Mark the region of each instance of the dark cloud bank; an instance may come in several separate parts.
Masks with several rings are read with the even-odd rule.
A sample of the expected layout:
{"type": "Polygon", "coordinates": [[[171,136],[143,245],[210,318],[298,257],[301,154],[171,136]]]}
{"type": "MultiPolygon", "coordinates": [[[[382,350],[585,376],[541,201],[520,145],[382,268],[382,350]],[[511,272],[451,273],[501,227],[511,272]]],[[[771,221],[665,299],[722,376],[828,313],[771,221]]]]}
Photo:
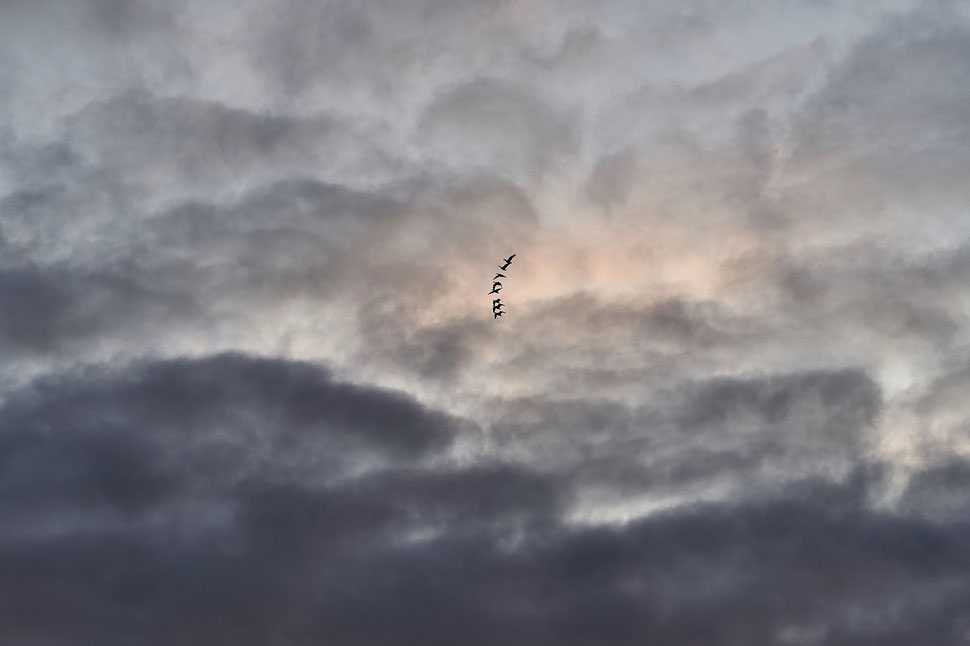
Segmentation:
{"type": "MultiPolygon", "coordinates": [[[[684,507],[619,526],[580,526],[562,521],[578,472],[542,473],[521,464],[491,462],[460,466],[439,459],[462,429],[462,422],[392,392],[340,383],[318,366],[220,354],[203,359],[154,362],[45,379],[11,395],[0,412],[0,527],[0,611],[5,638],[17,643],[62,644],[291,644],[506,643],[537,644],[964,643],[970,619],[970,519],[964,510],[941,521],[874,510],[868,500],[880,483],[878,467],[857,468],[839,485],[817,478],[801,479],[756,498],[684,507]]],[[[770,421],[783,418],[791,396],[821,388],[821,397],[839,397],[853,377],[785,379],[774,387],[721,381],[700,388],[691,428],[717,424],[739,407],[752,407],[770,421]]],[[[966,492],[968,463],[956,462],[913,481],[910,500],[941,488],[966,492]]]]}

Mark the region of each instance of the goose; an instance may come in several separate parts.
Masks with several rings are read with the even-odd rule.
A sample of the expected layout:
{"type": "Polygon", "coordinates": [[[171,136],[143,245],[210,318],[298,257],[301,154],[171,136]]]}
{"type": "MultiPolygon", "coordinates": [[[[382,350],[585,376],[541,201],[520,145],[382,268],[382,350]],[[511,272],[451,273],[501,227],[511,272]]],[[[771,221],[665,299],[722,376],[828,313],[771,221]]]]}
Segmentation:
{"type": "Polygon", "coordinates": [[[504,259],[505,264],[504,266],[500,266],[500,269],[504,271],[505,270],[509,267],[512,261],[516,254],[511,254],[508,258],[504,259]]]}

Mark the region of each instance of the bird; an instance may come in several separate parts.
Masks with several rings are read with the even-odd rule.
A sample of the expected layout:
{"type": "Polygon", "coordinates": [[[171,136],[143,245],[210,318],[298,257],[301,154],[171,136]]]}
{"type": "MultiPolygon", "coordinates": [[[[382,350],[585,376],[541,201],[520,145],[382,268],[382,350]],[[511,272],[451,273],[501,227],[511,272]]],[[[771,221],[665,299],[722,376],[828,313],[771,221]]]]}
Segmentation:
{"type": "Polygon", "coordinates": [[[493,312],[494,316],[496,319],[504,314],[504,312],[500,311],[496,311],[498,312],[493,312]]]}
{"type": "Polygon", "coordinates": [[[493,305],[493,311],[495,310],[499,310],[504,307],[504,304],[502,303],[498,303],[497,305],[493,305]]]}
{"type": "Polygon", "coordinates": [[[494,307],[501,302],[500,298],[498,298],[493,300],[493,307],[494,307]]]}
{"type": "Polygon", "coordinates": [[[495,278],[494,276],[493,281],[498,278],[503,278],[507,277],[505,275],[500,273],[496,273],[495,278]]]}
{"type": "Polygon", "coordinates": [[[501,287],[500,284],[498,288],[497,288],[493,285],[492,291],[488,292],[488,294],[497,294],[501,291],[501,287]]]}
{"type": "Polygon", "coordinates": [[[505,264],[504,266],[500,265],[500,269],[504,271],[504,270],[509,269],[508,268],[516,254],[513,253],[510,257],[504,259],[505,264]]]}

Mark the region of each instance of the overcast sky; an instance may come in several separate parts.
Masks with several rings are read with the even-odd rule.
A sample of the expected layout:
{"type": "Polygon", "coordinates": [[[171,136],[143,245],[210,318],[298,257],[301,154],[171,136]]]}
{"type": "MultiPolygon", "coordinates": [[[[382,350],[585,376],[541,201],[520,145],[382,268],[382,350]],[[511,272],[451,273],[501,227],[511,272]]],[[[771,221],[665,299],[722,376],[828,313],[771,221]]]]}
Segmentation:
{"type": "Polygon", "coordinates": [[[0,3],[0,642],[28,646],[310,646],[929,645],[970,644],[970,7],[942,0],[231,0],[7,0],[0,3]],[[501,295],[507,314],[494,320],[488,290],[500,262],[514,252],[501,295]]]}

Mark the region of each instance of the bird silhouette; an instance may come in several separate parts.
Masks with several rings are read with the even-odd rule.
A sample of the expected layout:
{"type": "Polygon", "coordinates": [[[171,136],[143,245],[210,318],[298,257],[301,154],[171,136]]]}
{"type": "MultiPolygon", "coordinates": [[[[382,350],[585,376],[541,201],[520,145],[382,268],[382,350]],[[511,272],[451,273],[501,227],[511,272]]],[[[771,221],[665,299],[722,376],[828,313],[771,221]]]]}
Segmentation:
{"type": "Polygon", "coordinates": [[[499,303],[494,305],[493,306],[493,311],[495,310],[499,310],[505,306],[503,303],[499,303]]]}
{"type": "Polygon", "coordinates": [[[500,265],[500,269],[504,271],[505,270],[509,267],[512,261],[516,254],[512,254],[511,256],[505,259],[504,258],[505,265],[500,265]]]}
{"type": "Polygon", "coordinates": [[[500,273],[496,273],[495,277],[493,277],[493,281],[494,280],[498,278],[503,278],[507,277],[505,275],[500,273]]]}
{"type": "Polygon", "coordinates": [[[501,287],[499,283],[499,287],[497,289],[493,284],[493,286],[492,290],[487,294],[497,294],[501,291],[501,287]]]}
{"type": "Polygon", "coordinates": [[[494,307],[501,302],[500,298],[498,298],[493,300],[493,307],[494,307]]]}
{"type": "Polygon", "coordinates": [[[496,311],[498,312],[493,312],[494,316],[496,319],[504,314],[504,312],[500,311],[496,311]]]}

